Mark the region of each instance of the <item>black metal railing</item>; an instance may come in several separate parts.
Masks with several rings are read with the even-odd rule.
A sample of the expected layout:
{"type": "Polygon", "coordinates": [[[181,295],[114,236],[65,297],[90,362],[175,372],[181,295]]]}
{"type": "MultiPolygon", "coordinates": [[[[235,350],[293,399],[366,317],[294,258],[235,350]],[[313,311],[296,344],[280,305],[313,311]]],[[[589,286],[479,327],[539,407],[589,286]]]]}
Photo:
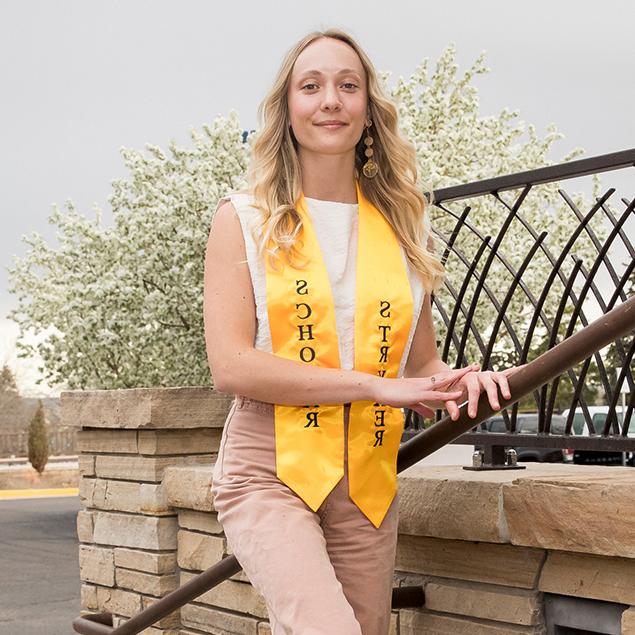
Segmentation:
{"type": "MultiPolygon", "coordinates": [[[[465,272],[458,285],[447,278],[443,290],[432,297],[433,306],[441,319],[446,335],[439,344],[442,360],[452,367],[466,366],[469,361],[480,361],[482,370],[495,370],[496,345],[504,340],[509,344],[504,366],[525,364],[532,353],[549,348],[571,336],[578,323],[584,328],[589,322],[584,300],[594,300],[599,311],[604,315],[635,292],[635,251],[626,224],[635,222],[635,200],[620,199],[623,210],[616,216],[607,202],[615,190],[610,188],[583,213],[563,188],[557,191],[571,216],[570,231],[554,244],[548,244],[548,229],[533,226],[548,223],[548,214],[539,215],[533,224],[522,212],[532,188],[573,178],[635,166],[635,149],[628,150],[437,190],[432,199],[437,217],[432,227],[446,270],[465,272]],[[501,223],[482,231],[471,215],[474,199],[478,199],[479,213],[492,204],[501,223]],[[531,288],[525,278],[535,260],[540,259],[540,289],[531,288]],[[487,310],[492,323],[487,338],[474,322],[476,314],[487,310]],[[620,241],[627,260],[624,270],[618,274],[614,260],[620,241]],[[518,297],[527,313],[520,321],[509,308],[518,297]],[[613,288],[609,291],[597,282],[602,267],[613,288]],[[574,253],[584,238],[588,264],[574,253]],[[603,239],[593,227],[604,221],[610,228],[603,239]],[[512,203],[502,199],[502,191],[519,191],[512,203]],[[497,266],[499,282],[494,289],[489,277],[497,266]],[[513,233],[513,258],[505,244],[513,233]],[[506,274],[506,284],[500,285],[500,271],[506,274]],[[579,291],[574,288],[580,276],[583,282],[579,291]],[[550,293],[560,300],[548,302],[550,293]],[[519,253],[519,243],[526,250],[519,253]]],[[[635,425],[631,425],[634,393],[633,363],[635,337],[627,341],[618,337],[613,344],[612,365],[596,350],[575,369],[571,367],[534,390],[532,407],[538,424],[527,434],[518,426],[519,402],[500,412],[505,425],[503,432],[490,432],[492,421],[483,422],[452,443],[484,446],[487,465],[501,463],[503,446],[635,452],[635,425]],[[593,418],[583,390],[589,380],[591,364],[609,410],[593,418]],[[621,420],[618,411],[620,391],[631,393],[621,420]],[[569,409],[564,423],[556,414],[556,403],[560,410],[569,409]],[[559,390],[568,379],[566,397],[559,390]],[[609,369],[618,373],[613,382],[609,369]],[[581,433],[585,424],[589,434],[581,433]]],[[[427,426],[420,415],[407,410],[404,439],[427,426]]],[[[437,422],[443,414],[437,411],[437,422]]]]}

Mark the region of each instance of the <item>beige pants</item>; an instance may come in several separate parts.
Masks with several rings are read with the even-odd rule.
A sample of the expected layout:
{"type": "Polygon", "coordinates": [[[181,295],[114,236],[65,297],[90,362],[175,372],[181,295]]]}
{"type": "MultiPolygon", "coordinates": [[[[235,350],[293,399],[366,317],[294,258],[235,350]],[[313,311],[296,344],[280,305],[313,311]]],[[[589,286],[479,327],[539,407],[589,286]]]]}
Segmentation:
{"type": "Polygon", "coordinates": [[[294,492],[276,477],[275,466],[274,408],[272,404],[237,396],[227,417],[213,474],[212,492],[216,509],[230,547],[252,584],[263,596],[267,607],[273,635],[388,635],[389,629],[398,520],[398,492],[379,528],[375,528],[349,497],[346,449],[350,403],[344,406],[345,454],[344,476],[315,512],[294,492]]]}

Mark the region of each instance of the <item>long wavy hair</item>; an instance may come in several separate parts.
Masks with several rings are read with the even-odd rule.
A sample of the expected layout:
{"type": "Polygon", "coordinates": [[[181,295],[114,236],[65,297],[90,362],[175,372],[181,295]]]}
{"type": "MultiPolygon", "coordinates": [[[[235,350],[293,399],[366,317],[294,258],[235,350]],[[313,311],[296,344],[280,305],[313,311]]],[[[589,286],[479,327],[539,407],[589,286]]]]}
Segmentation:
{"type": "Polygon", "coordinates": [[[327,37],[343,41],[355,50],[365,70],[367,82],[368,106],[373,128],[373,159],[378,165],[378,172],[373,179],[358,176],[365,161],[363,135],[355,148],[355,174],[363,194],[386,218],[404,249],[407,258],[420,277],[428,294],[439,289],[445,275],[444,266],[434,254],[434,238],[430,229],[428,206],[433,202],[431,190],[428,201],[417,185],[417,171],[414,145],[402,137],[398,128],[398,114],[395,105],[384,93],[378,81],[375,69],[369,58],[352,36],[337,28],[310,32],[296,43],[286,54],[271,89],[258,107],[259,131],[255,137],[246,176],[248,193],[252,196],[251,205],[260,211],[260,221],[251,231],[260,256],[269,258],[272,268],[277,269],[280,252],[285,254],[287,263],[302,270],[307,262],[300,263],[301,251],[296,244],[303,221],[294,206],[302,191],[301,168],[297,151],[297,142],[290,127],[287,96],[292,69],[300,53],[316,39],[327,37]],[[423,245],[427,233],[429,240],[423,245]]]}

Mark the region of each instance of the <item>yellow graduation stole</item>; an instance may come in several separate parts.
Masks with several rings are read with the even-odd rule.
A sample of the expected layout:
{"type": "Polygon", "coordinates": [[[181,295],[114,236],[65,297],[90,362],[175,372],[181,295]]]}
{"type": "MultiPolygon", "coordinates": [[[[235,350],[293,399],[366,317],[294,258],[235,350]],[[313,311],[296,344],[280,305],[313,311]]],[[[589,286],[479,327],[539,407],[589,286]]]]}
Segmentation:
{"type": "MultiPolygon", "coordinates": [[[[384,377],[396,377],[408,337],[413,311],[412,291],[397,237],[388,222],[375,206],[364,197],[356,179],[357,197],[359,208],[354,345],[354,370],[384,377]]],[[[304,223],[299,236],[303,243],[302,256],[311,258],[306,269],[296,269],[285,263],[282,271],[276,272],[265,257],[267,305],[274,355],[323,367],[340,368],[338,341],[332,292],[327,272],[303,194],[295,206],[304,223]]],[[[344,431],[343,404],[290,406],[275,404],[276,477],[296,492],[314,512],[344,475],[344,431]]],[[[349,496],[375,527],[379,527],[395,495],[397,488],[397,455],[403,430],[404,418],[400,408],[363,400],[351,402],[348,437],[349,496]]]]}

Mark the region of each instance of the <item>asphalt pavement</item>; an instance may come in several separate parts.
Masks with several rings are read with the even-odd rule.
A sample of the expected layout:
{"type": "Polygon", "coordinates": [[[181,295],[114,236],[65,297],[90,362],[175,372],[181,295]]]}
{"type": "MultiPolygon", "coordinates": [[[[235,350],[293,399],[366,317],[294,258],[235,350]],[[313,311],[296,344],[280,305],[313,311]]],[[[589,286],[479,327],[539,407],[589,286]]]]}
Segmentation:
{"type": "Polygon", "coordinates": [[[79,497],[75,495],[11,500],[0,500],[0,635],[73,635],[72,620],[80,614],[80,587],[78,553],[78,541],[76,533],[76,516],[81,507],[79,497]]]}

